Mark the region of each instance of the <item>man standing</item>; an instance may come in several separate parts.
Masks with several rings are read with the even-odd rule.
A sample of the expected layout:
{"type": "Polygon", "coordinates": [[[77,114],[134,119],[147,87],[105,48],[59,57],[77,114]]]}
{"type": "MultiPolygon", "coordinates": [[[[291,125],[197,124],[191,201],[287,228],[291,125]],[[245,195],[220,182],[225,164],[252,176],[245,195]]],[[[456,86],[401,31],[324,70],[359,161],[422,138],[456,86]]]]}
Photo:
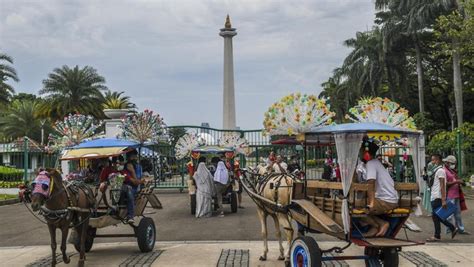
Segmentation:
{"type": "MultiPolygon", "coordinates": [[[[436,170],[434,175],[433,182],[431,188],[431,197],[432,215],[432,219],[434,224],[435,230],[434,236],[427,239],[428,242],[435,242],[441,240],[441,230],[440,223],[442,223],[451,230],[451,237],[454,238],[459,229],[449,222],[441,218],[436,214],[436,210],[441,207],[446,208],[447,207],[446,200],[446,174],[445,169],[441,167],[436,170]]],[[[442,166],[442,157],[438,154],[434,154],[431,158],[432,165],[438,166],[442,166]]]]}

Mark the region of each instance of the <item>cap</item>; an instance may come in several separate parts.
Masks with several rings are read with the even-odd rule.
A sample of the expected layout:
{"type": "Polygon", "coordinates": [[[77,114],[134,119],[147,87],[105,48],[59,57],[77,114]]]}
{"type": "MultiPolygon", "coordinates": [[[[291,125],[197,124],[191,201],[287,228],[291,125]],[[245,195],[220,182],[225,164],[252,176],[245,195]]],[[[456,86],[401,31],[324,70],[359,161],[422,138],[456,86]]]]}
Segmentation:
{"type": "Polygon", "coordinates": [[[443,159],[443,162],[447,162],[449,163],[456,164],[457,161],[455,156],[451,155],[450,155],[443,159]]]}

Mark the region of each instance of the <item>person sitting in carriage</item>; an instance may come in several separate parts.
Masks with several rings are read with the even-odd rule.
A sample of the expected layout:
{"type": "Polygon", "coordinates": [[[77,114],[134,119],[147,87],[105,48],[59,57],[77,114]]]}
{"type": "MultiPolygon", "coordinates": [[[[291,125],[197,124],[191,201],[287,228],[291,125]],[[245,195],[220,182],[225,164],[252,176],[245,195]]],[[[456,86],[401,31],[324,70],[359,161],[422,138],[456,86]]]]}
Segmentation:
{"type": "Polygon", "coordinates": [[[384,214],[398,207],[398,193],[396,190],[394,181],[384,166],[376,157],[376,153],[379,147],[373,142],[365,141],[366,146],[363,146],[364,152],[364,159],[367,160],[366,167],[366,177],[369,188],[367,192],[368,205],[367,206],[370,215],[361,220],[372,226],[366,234],[367,237],[373,236],[384,237],[389,228],[389,223],[378,216],[379,215],[384,214]]]}
{"type": "Polygon", "coordinates": [[[138,163],[138,153],[135,149],[126,154],[127,158],[127,161],[124,168],[123,173],[125,175],[124,186],[124,190],[126,194],[127,198],[127,219],[126,217],[128,223],[134,223],[135,196],[139,190],[139,185],[145,184],[145,180],[142,180],[142,171],[141,167],[138,163]]]}

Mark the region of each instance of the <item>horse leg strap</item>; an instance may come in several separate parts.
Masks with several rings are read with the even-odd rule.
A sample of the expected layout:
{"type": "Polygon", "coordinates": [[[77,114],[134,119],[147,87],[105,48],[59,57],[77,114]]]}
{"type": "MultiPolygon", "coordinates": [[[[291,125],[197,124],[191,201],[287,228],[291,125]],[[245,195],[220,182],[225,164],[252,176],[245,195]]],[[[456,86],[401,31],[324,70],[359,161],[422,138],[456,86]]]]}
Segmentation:
{"type": "Polygon", "coordinates": [[[81,212],[89,212],[90,214],[91,210],[89,209],[82,208],[76,207],[68,207],[69,211],[70,210],[81,212]]]}

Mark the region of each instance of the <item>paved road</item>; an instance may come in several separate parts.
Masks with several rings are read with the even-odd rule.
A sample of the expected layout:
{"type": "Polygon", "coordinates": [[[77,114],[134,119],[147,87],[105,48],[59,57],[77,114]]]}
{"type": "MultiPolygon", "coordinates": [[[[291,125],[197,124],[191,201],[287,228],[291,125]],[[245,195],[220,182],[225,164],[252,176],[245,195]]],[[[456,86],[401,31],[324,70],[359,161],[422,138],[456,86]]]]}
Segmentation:
{"type": "MultiPolygon", "coordinates": [[[[157,193],[165,208],[149,215],[156,223],[158,233],[157,240],[163,241],[236,240],[261,240],[260,231],[260,224],[257,218],[254,204],[244,192],[244,205],[247,209],[241,209],[235,214],[230,213],[230,206],[224,206],[228,212],[224,218],[212,217],[213,218],[196,219],[190,214],[188,193],[163,193],[157,193]]],[[[0,247],[32,245],[49,245],[49,234],[46,226],[37,221],[26,209],[21,203],[7,206],[0,206],[0,247]]],[[[409,237],[416,240],[424,240],[432,234],[433,226],[430,217],[425,216],[412,219],[423,229],[423,233],[409,233],[409,237]]],[[[474,232],[474,200],[468,200],[468,206],[472,209],[462,214],[467,228],[474,232]]],[[[117,227],[112,226],[104,229],[100,229],[98,233],[118,233],[131,232],[131,228],[125,224],[117,227]]],[[[474,243],[474,235],[466,236],[459,235],[455,240],[447,239],[446,241],[457,243],[474,243]]],[[[131,238],[109,239],[99,238],[94,242],[110,242],[135,241],[131,238]]],[[[269,218],[268,222],[270,239],[274,239],[273,221],[269,218]]],[[[320,235],[316,237],[320,241],[336,241],[332,237],[325,235],[320,235]]],[[[155,210],[147,208],[146,212],[154,212],[155,210]]]]}

